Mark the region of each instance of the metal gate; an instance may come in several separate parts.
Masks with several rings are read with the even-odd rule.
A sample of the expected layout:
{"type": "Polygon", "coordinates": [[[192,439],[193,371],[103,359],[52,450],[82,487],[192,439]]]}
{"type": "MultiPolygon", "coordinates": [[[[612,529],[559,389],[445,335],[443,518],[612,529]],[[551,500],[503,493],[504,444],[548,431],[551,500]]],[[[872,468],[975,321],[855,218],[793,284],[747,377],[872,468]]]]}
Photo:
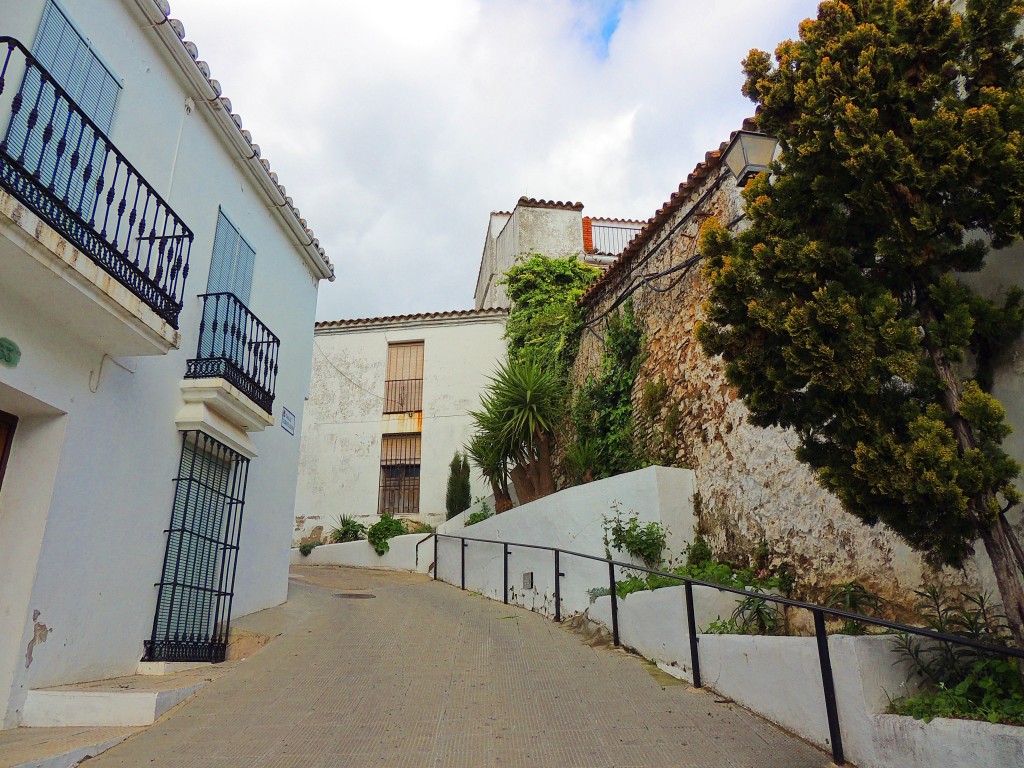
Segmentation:
{"type": "Polygon", "coordinates": [[[218,662],[224,660],[227,647],[230,615],[249,460],[201,431],[184,432],[171,518],[151,638],[146,643],[146,661],[187,661],[218,662]]]}

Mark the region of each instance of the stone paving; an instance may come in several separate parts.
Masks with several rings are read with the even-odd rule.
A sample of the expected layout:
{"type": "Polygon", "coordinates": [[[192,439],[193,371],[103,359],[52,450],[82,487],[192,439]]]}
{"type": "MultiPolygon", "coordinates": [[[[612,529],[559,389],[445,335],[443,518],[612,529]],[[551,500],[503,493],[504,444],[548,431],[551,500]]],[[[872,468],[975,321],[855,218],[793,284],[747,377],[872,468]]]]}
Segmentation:
{"type": "Polygon", "coordinates": [[[90,768],[111,768],[115,766],[299,768],[385,766],[389,768],[606,767],[822,768],[831,762],[824,753],[734,705],[719,702],[714,694],[657,679],[639,659],[622,651],[592,647],[568,629],[538,615],[411,574],[328,567],[296,567],[287,605],[242,620],[246,628],[281,635],[257,654],[140,733],[87,763],[90,768]]]}

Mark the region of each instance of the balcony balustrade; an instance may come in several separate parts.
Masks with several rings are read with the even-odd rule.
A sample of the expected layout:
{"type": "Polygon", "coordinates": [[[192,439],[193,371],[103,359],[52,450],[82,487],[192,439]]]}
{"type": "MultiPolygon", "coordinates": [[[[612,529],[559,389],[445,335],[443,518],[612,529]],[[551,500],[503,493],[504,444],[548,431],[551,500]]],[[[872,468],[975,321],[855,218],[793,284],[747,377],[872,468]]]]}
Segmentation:
{"type": "Polygon", "coordinates": [[[272,414],[278,368],[279,339],[232,293],[212,293],[199,296],[204,303],[196,358],[187,361],[185,379],[223,378],[268,414],[272,414]]]}
{"type": "Polygon", "coordinates": [[[0,35],[0,125],[6,125],[0,144],[0,185],[131,292],[172,327],[177,330],[193,233],[102,131],[18,40],[0,35]]]}
{"type": "Polygon", "coordinates": [[[640,231],[641,227],[629,227],[595,224],[592,225],[593,247],[593,253],[597,254],[617,256],[623,252],[630,242],[640,231]]]}

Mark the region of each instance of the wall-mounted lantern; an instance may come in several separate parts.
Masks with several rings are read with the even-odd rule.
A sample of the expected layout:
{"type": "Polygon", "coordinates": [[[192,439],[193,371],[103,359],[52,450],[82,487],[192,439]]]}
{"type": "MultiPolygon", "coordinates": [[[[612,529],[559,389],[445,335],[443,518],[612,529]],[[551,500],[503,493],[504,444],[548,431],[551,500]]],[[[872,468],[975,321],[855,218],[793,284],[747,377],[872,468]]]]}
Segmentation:
{"type": "Polygon", "coordinates": [[[744,187],[750,178],[762,172],[768,171],[778,143],[777,139],[766,134],[752,131],[741,130],[736,132],[725,151],[723,158],[726,164],[736,179],[738,186],[744,187]]]}

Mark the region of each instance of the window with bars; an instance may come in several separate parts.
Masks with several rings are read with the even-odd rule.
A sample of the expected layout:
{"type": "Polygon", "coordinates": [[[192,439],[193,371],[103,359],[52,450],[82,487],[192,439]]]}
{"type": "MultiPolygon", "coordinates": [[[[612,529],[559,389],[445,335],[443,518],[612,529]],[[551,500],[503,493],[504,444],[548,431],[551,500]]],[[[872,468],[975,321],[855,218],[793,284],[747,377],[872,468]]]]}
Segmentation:
{"type": "Polygon", "coordinates": [[[392,343],[388,344],[388,355],[383,414],[405,413],[422,411],[424,342],[414,342],[392,343]]]}
{"type": "Polygon", "coordinates": [[[248,468],[247,459],[204,433],[191,430],[184,433],[175,493],[151,639],[146,644],[146,659],[150,661],[190,661],[219,662],[225,659],[248,468]]]}
{"type": "Polygon", "coordinates": [[[384,434],[382,440],[378,515],[418,515],[419,507],[421,445],[421,436],[418,432],[404,434],[384,434]]]}

